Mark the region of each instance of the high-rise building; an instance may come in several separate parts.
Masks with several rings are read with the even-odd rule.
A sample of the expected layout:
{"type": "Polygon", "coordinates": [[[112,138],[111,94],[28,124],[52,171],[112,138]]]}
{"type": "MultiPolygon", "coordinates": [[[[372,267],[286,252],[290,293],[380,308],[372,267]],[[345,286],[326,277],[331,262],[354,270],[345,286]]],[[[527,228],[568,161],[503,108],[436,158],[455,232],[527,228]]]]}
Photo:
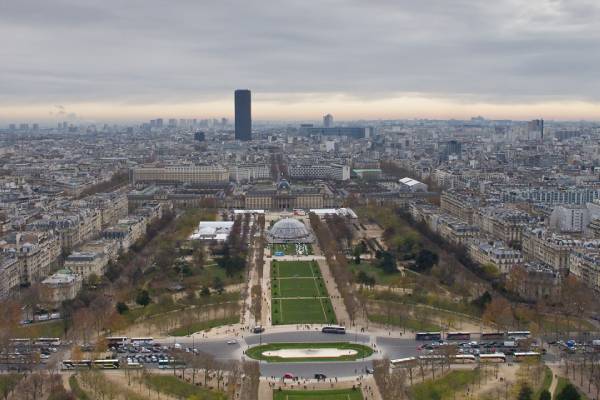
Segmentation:
{"type": "Polygon", "coordinates": [[[251,94],[250,90],[244,89],[235,90],[234,98],[235,96],[235,140],[245,140],[243,141],[251,140],[251,132],[252,128],[251,115],[251,94]]]}
{"type": "Polygon", "coordinates": [[[323,117],[323,125],[326,129],[327,128],[333,127],[333,116],[330,114],[328,114],[323,117]]]}
{"type": "Polygon", "coordinates": [[[531,140],[539,140],[543,141],[544,137],[544,123],[543,119],[537,119],[529,122],[528,123],[528,139],[531,140]]]}

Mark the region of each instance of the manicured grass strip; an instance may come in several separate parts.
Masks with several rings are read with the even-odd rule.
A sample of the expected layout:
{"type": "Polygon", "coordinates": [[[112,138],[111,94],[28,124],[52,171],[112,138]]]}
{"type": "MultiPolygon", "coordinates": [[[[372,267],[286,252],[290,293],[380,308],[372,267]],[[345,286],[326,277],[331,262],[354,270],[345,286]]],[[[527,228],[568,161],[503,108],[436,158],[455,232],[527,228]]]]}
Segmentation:
{"type": "Polygon", "coordinates": [[[311,267],[312,261],[273,261],[272,265],[273,267],[273,276],[278,278],[281,277],[283,278],[288,277],[313,277],[312,266],[311,267]]]}
{"type": "Polygon", "coordinates": [[[285,298],[273,302],[272,315],[272,321],[274,325],[289,324],[299,324],[303,323],[310,324],[336,324],[335,314],[329,298],[315,299],[311,298],[301,299],[291,299],[285,298]]]}
{"type": "Polygon", "coordinates": [[[169,332],[169,335],[174,336],[186,336],[197,332],[209,330],[213,328],[221,326],[234,324],[239,323],[240,318],[239,315],[226,318],[204,321],[195,322],[190,324],[187,324],[178,328],[174,329],[169,332]]]}
{"type": "Polygon", "coordinates": [[[88,395],[80,386],[75,375],[72,375],[69,379],[69,385],[71,390],[75,396],[78,400],[90,400],[90,398],[88,395]]]}
{"type": "Polygon", "coordinates": [[[317,390],[313,391],[301,390],[293,390],[275,391],[273,395],[273,400],[363,400],[362,392],[358,389],[348,389],[346,390],[317,390]]]}
{"type": "Polygon", "coordinates": [[[251,348],[246,351],[246,355],[254,359],[272,362],[307,362],[330,361],[352,361],[371,356],[374,350],[367,346],[359,344],[346,342],[335,342],[333,343],[274,343],[257,346],[251,348]],[[335,357],[315,357],[285,358],[263,355],[264,352],[288,349],[332,349],[353,350],[358,352],[354,355],[335,357]]]}
{"type": "Polygon", "coordinates": [[[224,393],[202,388],[186,382],[172,375],[147,374],[144,378],[144,383],[153,390],[179,398],[185,399],[194,398],[205,400],[226,400],[227,398],[224,393]]]}
{"type": "Polygon", "coordinates": [[[438,399],[442,400],[449,399],[453,399],[456,392],[464,390],[469,385],[477,382],[479,371],[477,370],[454,370],[439,379],[434,380],[430,379],[415,385],[410,389],[411,399],[414,400],[425,400],[438,399]]]}

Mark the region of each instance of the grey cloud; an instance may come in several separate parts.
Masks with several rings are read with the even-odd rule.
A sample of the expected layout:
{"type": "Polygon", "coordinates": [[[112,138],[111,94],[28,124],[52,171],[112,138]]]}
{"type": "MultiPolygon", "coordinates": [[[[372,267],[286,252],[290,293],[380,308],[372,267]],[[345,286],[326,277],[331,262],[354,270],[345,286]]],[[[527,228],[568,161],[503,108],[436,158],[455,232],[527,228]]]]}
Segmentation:
{"type": "Polygon", "coordinates": [[[324,0],[317,2],[294,0],[220,1],[100,0],[7,0],[0,4],[0,104],[73,102],[86,101],[123,101],[137,103],[176,101],[198,101],[230,97],[234,87],[247,87],[283,100],[290,93],[339,93],[365,98],[393,96],[403,93],[504,102],[513,100],[574,99],[600,100],[600,81],[597,67],[600,63],[600,30],[596,22],[600,12],[597,2],[588,0],[501,0],[491,3],[474,0],[369,0],[324,0]]]}

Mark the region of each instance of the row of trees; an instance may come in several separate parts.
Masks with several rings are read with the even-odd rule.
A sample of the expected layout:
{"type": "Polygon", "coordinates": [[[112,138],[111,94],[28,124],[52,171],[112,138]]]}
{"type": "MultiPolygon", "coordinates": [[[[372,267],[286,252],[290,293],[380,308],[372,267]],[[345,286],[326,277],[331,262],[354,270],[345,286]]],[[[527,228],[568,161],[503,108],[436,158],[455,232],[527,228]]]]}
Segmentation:
{"type": "Polygon", "coordinates": [[[322,222],[316,214],[310,212],[309,217],[311,226],[317,238],[319,245],[325,256],[343,301],[353,325],[359,309],[360,304],[354,294],[352,283],[353,283],[353,275],[349,267],[345,253],[339,247],[338,241],[334,238],[336,237],[329,228],[327,224],[322,222]]]}

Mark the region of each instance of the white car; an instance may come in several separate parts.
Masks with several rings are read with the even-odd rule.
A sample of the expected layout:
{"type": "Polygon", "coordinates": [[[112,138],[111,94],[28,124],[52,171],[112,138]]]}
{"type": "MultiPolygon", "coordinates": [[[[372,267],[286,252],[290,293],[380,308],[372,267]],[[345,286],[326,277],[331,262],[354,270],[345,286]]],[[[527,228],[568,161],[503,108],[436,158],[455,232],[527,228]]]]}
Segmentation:
{"type": "Polygon", "coordinates": [[[228,345],[232,345],[237,344],[237,341],[233,339],[229,340],[226,342],[228,345]]]}

